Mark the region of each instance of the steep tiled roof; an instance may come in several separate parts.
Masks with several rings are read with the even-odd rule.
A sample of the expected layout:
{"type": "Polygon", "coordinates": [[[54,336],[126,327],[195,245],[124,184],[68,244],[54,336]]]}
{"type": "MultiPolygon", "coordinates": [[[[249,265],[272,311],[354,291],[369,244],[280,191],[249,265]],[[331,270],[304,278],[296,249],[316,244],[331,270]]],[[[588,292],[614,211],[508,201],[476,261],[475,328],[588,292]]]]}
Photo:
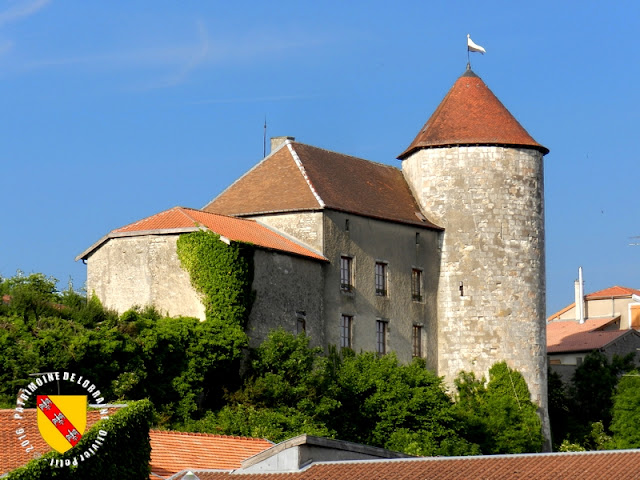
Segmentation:
{"type": "MultiPolygon", "coordinates": [[[[443,457],[412,459],[318,463],[300,472],[288,473],[246,474],[239,476],[229,472],[193,471],[201,480],[229,480],[235,478],[246,480],[442,480],[467,480],[471,479],[494,480],[523,480],[527,479],[546,480],[628,480],[637,479],[640,471],[640,450],[607,451],[540,454],[530,454],[460,457],[443,457]]],[[[178,479],[184,476],[186,471],[172,477],[178,479]]]]}
{"type": "Polygon", "coordinates": [[[619,318],[594,319],[588,319],[582,324],[572,320],[558,321],[554,321],[547,324],[547,353],[557,353],[587,351],[602,348],[626,334],[635,334],[635,331],[625,330],[615,330],[603,331],[602,329],[619,318]]]}
{"type": "Polygon", "coordinates": [[[236,218],[183,207],[175,207],[117,229],[101,239],[75,259],[87,258],[96,249],[110,238],[135,234],[176,233],[196,230],[202,226],[233,241],[248,243],[264,248],[312,258],[319,260],[326,260],[324,256],[287,238],[252,220],[236,218]]]}
{"type": "Polygon", "coordinates": [[[424,218],[400,170],[389,165],[385,165],[295,142],[287,141],[282,147],[264,159],[202,209],[206,211],[236,216],[244,216],[267,213],[320,210],[327,208],[360,215],[430,228],[439,228],[424,218]]]}
{"type": "Polygon", "coordinates": [[[489,145],[518,146],[534,148],[546,154],[549,150],[535,141],[477,75],[468,69],[456,82],[410,145],[398,158],[402,160],[418,149],[458,145],[489,145]]]}
{"type": "MultiPolygon", "coordinates": [[[[11,409],[0,409],[0,476],[5,473],[27,464],[31,460],[40,456],[52,450],[49,446],[42,438],[39,432],[37,424],[37,409],[24,409],[22,416],[24,418],[20,420],[14,419],[15,410],[11,409]],[[35,448],[31,451],[27,453],[25,449],[21,446],[15,431],[19,428],[24,428],[26,437],[20,441],[28,440],[35,448]]],[[[94,424],[100,420],[100,412],[96,410],[87,410],[87,432],[94,424]]],[[[117,408],[109,408],[109,414],[111,415],[117,411],[117,408]]]]}
{"type": "Polygon", "coordinates": [[[640,295],[640,290],[619,286],[614,286],[599,291],[588,294],[585,298],[589,300],[594,300],[600,298],[623,297],[631,297],[631,294],[640,295]]]}
{"type": "Polygon", "coordinates": [[[242,461],[273,446],[268,440],[254,438],[238,437],[198,433],[190,433],[171,431],[150,430],[151,454],[151,472],[162,477],[167,477],[185,469],[239,469],[242,461]]]}

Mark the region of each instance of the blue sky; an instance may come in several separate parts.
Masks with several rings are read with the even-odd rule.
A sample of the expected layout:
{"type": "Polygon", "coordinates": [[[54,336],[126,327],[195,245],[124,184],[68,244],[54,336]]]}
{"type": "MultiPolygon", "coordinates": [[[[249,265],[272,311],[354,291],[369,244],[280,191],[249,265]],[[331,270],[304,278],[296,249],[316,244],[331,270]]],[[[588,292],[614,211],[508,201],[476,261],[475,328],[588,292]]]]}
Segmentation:
{"type": "Polygon", "coordinates": [[[176,205],[200,208],[262,158],[264,118],[268,124],[268,136],[290,135],[305,143],[400,167],[397,155],[404,150],[466,66],[466,33],[487,50],[487,55],[472,54],[472,67],[536,140],[552,150],[545,158],[548,314],[571,302],[578,266],[583,265],[587,293],[617,284],[640,289],[640,246],[629,246],[640,233],[638,217],[638,136],[640,93],[636,85],[640,72],[637,29],[640,10],[639,2],[496,2],[237,1],[233,2],[0,0],[0,205],[0,275],[41,272],[58,278],[63,288],[71,276],[77,289],[85,283],[86,267],[73,258],[110,230],[176,205]]]}

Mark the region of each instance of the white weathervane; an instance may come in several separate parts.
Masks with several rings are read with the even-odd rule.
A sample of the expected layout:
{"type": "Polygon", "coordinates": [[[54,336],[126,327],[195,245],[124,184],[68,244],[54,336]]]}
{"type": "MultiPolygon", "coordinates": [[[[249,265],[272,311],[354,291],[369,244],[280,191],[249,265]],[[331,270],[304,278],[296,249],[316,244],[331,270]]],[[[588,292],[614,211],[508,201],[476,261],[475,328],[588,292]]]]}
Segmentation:
{"type": "Polygon", "coordinates": [[[468,50],[467,48],[468,58],[468,65],[470,65],[469,51],[470,52],[478,52],[482,54],[486,53],[486,51],[482,46],[478,45],[470,39],[470,34],[467,34],[467,44],[468,50]]]}

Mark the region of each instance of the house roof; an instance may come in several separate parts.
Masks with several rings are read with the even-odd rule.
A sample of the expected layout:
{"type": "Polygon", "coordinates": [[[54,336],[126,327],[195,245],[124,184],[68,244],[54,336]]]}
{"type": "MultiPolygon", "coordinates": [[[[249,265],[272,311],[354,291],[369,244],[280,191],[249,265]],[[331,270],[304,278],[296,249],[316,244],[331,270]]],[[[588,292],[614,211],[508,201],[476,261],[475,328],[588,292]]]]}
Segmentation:
{"type": "Polygon", "coordinates": [[[547,148],[536,142],[479,77],[468,67],[466,72],[458,79],[410,145],[398,158],[402,160],[418,149],[460,145],[497,145],[535,148],[545,154],[549,152],[547,148]]]}
{"type": "Polygon", "coordinates": [[[319,253],[295,241],[275,232],[267,227],[253,220],[236,218],[184,207],[175,207],[114,230],[76,257],[76,260],[88,258],[93,252],[109,239],[127,236],[162,234],[175,234],[196,231],[203,227],[230,240],[252,244],[263,248],[325,261],[325,257],[319,253]]]}
{"type": "Polygon", "coordinates": [[[218,435],[202,433],[191,433],[172,431],[150,430],[151,458],[150,462],[152,474],[163,477],[168,477],[184,469],[240,469],[242,461],[273,446],[272,442],[264,439],[218,435]]]}
{"type": "Polygon", "coordinates": [[[337,458],[344,460],[366,459],[413,458],[413,456],[404,453],[381,448],[347,441],[305,434],[301,434],[277,444],[247,459],[242,461],[242,473],[259,472],[272,472],[295,471],[306,465],[311,461],[318,462],[326,460],[333,460],[337,458]]]}
{"type": "MultiPolygon", "coordinates": [[[[640,290],[619,286],[613,286],[585,295],[585,300],[592,300],[616,298],[630,298],[632,294],[640,295],[640,290]]],[[[558,318],[563,314],[575,307],[575,301],[551,315],[547,319],[547,321],[551,321],[554,319],[558,318]]]]}
{"type": "MultiPolygon", "coordinates": [[[[0,476],[21,466],[25,465],[34,458],[38,458],[53,449],[43,440],[39,432],[37,424],[37,412],[36,408],[24,409],[21,420],[14,419],[15,409],[0,409],[0,453],[0,476]],[[35,447],[32,451],[26,453],[26,448],[22,448],[15,430],[19,428],[24,428],[26,437],[22,441],[29,440],[30,444],[35,447]]],[[[100,420],[100,410],[87,410],[86,432],[100,420]]],[[[120,407],[113,407],[108,410],[110,416],[120,407]]]]}
{"type": "Polygon", "coordinates": [[[321,210],[326,208],[384,220],[442,230],[424,217],[401,171],[397,168],[287,140],[282,146],[265,158],[204,207],[204,211],[236,216],[246,216],[262,214],[321,210]]]}
{"type": "Polygon", "coordinates": [[[547,323],[547,354],[587,351],[603,348],[623,336],[629,334],[638,334],[633,330],[613,330],[603,331],[602,329],[611,323],[619,319],[619,317],[614,318],[594,319],[588,319],[582,324],[574,320],[556,321],[547,323]]]}
{"type": "Polygon", "coordinates": [[[585,298],[589,300],[593,300],[603,298],[609,298],[614,297],[618,298],[623,297],[630,297],[634,294],[636,295],[640,295],[640,290],[619,286],[614,286],[599,291],[588,294],[585,298]]]}
{"type": "MultiPolygon", "coordinates": [[[[640,450],[619,450],[613,451],[578,452],[541,454],[521,454],[486,456],[420,458],[316,463],[298,472],[233,475],[242,471],[230,472],[192,470],[200,480],[218,480],[240,478],[247,480],[358,480],[365,478],[369,480],[463,480],[472,479],[495,480],[554,480],[560,478],[564,480],[627,480],[636,479],[640,470],[640,450]]],[[[183,471],[171,478],[181,479],[187,471],[183,471]]]]}

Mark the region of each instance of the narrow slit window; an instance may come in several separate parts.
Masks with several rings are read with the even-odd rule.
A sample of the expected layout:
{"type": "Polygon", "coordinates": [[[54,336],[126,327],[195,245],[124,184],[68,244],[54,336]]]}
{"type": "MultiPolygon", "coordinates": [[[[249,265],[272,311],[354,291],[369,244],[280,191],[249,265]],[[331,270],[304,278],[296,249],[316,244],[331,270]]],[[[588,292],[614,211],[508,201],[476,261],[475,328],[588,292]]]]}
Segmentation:
{"type": "Polygon", "coordinates": [[[297,311],[296,326],[296,330],[297,334],[302,334],[300,333],[306,334],[306,313],[301,311],[297,311]]]}
{"type": "Polygon", "coordinates": [[[346,256],[341,256],[340,265],[340,287],[341,291],[346,292],[353,292],[353,258],[346,256]]]}
{"type": "Polygon", "coordinates": [[[422,270],[418,269],[412,269],[412,300],[414,301],[421,302],[423,299],[422,274],[422,270]]]}

